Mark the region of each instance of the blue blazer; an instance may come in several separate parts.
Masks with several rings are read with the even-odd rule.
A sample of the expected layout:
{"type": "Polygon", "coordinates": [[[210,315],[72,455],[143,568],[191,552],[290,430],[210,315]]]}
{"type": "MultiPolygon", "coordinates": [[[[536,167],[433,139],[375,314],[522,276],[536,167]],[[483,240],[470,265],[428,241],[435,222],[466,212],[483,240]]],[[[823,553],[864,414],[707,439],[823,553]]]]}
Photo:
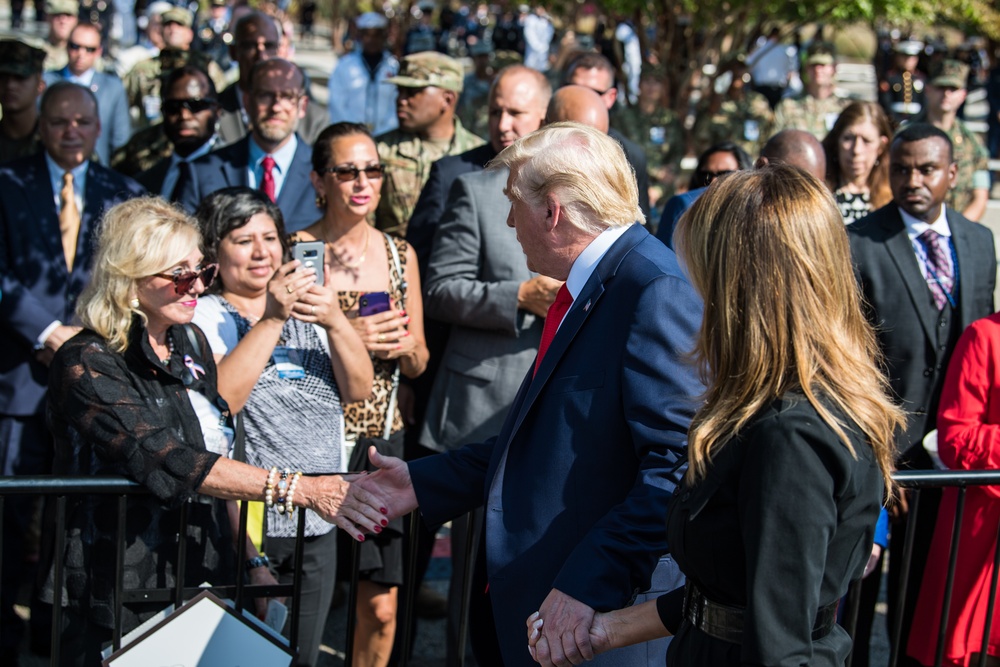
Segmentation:
{"type": "MultiPolygon", "coordinates": [[[[90,88],[97,99],[101,130],[95,149],[100,162],[109,166],[111,157],[114,151],[128,142],[131,135],[131,122],[125,89],[121,79],[113,73],[95,72],[90,88]]],[[[57,82],[68,78],[68,72],[65,68],[61,70],[45,72],[44,76],[47,86],[57,82]]]]}
{"type": "Polygon", "coordinates": [[[501,508],[487,508],[486,552],[489,589],[505,666],[533,665],[526,649],[524,622],[554,587],[602,612],[624,606],[637,592],[646,590],[658,558],[667,551],[665,522],[668,501],[675,486],[672,471],[685,452],[687,430],[704,388],[684,356],[693,349],[702,314],[702,303],[679,268],[675,255],[639,225],[633,225],[606,253],[564,319],[535,376],[528,371],[497,438],[408,463],[421,511],[430,524],[439,523],[486,503],[502,457],[506,454],[501,508]]]}
{"type": "Polygon", "coordinates": [[[55,320],[72,323],[77,299],[90,277],[94,233],[104,212],[114,204],[145,193],[139,184],[94,162],[88,166],[76,259],[72,273],[67,271],[53,192],[44,152],[9,162],[0,166],[0,263],[0,287],[4,296],[0,302],[0,414],[25,416],[41,413],[48,374],[48,370],[34,359],[34,348],[41,333],[55,320]]]}
{"type": "Polygon", "coordinates": [[[665,206],[655,236],[668,247],[673,249],[672,237],[680,218],[708,188],[698,188],[670,197],[665,206]]]}
{"type": "MultiPolygon", "coordinates": [[[[250,135],[238,141],[215,150],[192,163],[192,177],[181,194],[180,204],[192,214],[205,196],[225,187],[248,186],[249,145],[250,135]]],[[[299,136],[297,147],[276,202],[283,214],[286,231],[290,233],[302,230],[319,219],[322,215],[315,203],[316,193],[310,181],[312,148],[299,136]]]]}

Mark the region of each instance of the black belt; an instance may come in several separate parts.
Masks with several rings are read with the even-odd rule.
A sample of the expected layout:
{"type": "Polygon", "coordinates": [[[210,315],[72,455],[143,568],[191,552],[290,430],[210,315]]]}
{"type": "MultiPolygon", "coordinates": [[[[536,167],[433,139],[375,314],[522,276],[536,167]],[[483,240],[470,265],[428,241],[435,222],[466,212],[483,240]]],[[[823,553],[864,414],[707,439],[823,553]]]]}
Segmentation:
{"type": "MultiPolygon", "coordinates": [[[[685,587],[684,608],[684,618],[701,631],[715,638],[731,643],[742,644],[744,609],[720,604],[707,599],[689,579],[685,587]]],[[[811,637],[815,641],[825,637],[835,626],[839,600],[818,610],[811,637]]]]}

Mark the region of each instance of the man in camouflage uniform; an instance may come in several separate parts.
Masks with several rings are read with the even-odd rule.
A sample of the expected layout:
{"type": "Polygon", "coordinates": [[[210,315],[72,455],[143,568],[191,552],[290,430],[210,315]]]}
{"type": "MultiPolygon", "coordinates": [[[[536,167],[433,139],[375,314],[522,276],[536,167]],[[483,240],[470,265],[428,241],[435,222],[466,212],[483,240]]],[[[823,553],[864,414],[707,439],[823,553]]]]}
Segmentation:
{"type": "Polygon", "coordinates": [[[46,18],[49,27],[49,31],[44,45],[46,56],[43,67],[43,71],[63,69],[68,63],[67,45],[70,34],[78,22],[79,8],[79,0],[48,0],[45,4],[46,18]]]}
{"type": "Polygon", "coordinates": [[[195,35],[192,28],[193,18],[190,11],[175,7],[162,14],[164,47],[157,56],[137,63],[124,79],[127,97],[133,124],[136,129],[146,128],[162,119],[161,107],[161,86],[164,77],[177,68],[190,63],[208,72],[218,90],[225,86],[225,75],[206,53],[190,50],[195,35]]]}
{"type": "Polygon", "coordinates": [[[38,132],[38,100],[45,88],[42,70],[46,52],[14,39],[0,40],[0,104],[3,114],[0,124],[0,162],[34,154],[42,148],[38,132]]]}
{"type": "Polygon", "coordinates": [[[829,133],[843,109],[853,101],[835,92],[836,56],[832,45],[824,42],[813,42],[806,51],[804,64],[805,90],[794,97],[783,99],[776,107],[773,134],[785,129],[799,129],[809,132],[821,140],[829,133]]]}
{"type": "Polygon", "coordinates": [[[774,122],[774,114],[766,97],[750,87],[751,78],[742,53],[722,64],[722,72],[716,80],[716,88],[703,104],[696,116],[697,120],[693,129],[694,151],[697,155],[717,143],[732,142],[740,146],[750,155],[757,155],[762,146],[772,134],[771,129],[774,122]]]}
{"type": "Polygon", "coordinates": [[[989,198],[990,178],[988,167],[988,154],[981,140],[957,116],[957,111],[965,100],[969,66],[957,60],[945,59],[934,64],[925,91],[925,109],[910,121],[930,123],[947,133],[952,142],[954,160],[958,167],[955,187],[951,192],[945,204],[971,220],[978,222],[984,212],[989,198]]]}
{"type": "Polygon", "coordinates": [[[647,158],[647,166],[651,179],[652,199],[658,200],[673,194],[673,183],[686,149],[683,124],[677,113],[668,107],[665,87],[662,80],[662,72],[647,70],[642,72],[639,82],[639,94],[636,103],[616,110],[610,116],[611,126],[628,138],[641,146],[647,158]]]}
{"type": "Polygon", "coordinates": [[[925,47],[923,43],[915,40],[899,41],[893,48],[894,56],[894,65],[879,84],[878,102],[894,122],[900,123],[910,119],[922,112],[925,103],[924,92],[926,83],[924,74],[917,69],[919,58],[925,47]]]}
{"type": "Polygon", "coordinates": [[[375,227],[389,233],[405,236],[407,226],[423,187],[427,180],[432,162],[447,155],[456,155],[485,144],[484,140],[465,129],[455,114],[458,97],[462,90],[464,73],[461,63],[438,52],[426,51],[406,56],[398,75],[385,80],[399,88],[396,105],[399,127],[376,138],[379,155],[386,168],[380,202],[375,213],[375,227]]]}

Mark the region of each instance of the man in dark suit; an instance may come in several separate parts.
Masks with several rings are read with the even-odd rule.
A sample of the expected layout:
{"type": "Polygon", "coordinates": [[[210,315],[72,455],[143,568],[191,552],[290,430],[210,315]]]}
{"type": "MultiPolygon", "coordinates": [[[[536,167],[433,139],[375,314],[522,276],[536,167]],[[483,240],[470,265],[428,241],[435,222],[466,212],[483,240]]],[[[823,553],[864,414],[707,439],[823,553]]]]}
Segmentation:
{"type": "MultiPolygon", "coordinates": [[[[898,468],[932,469],[932,462],[922,445],[924,437],[935,428],[938,403],[951,352],[962,330],[975,320],[994,312],[993,294],[995,285],[996,258],[992,233],[943,205],[957,175],[948,134],[928,124],[914,124],[905,127],[894,137],[890,149],[890,184],[894,201],[847,227],[856,271],[885,360],[892,389],[907,413],[907,428],[897,436],[898,468]]],[[[909,596],[918,591],[935,522],[938,495],[923,491],[915,534],[916,543],[907,586],[909,596]]],[[[898,608],[897,592],[900,585],[899,557],[890,559],[890,617],[898,608]]],[[[914,604],[903,604],[903,634],[899,646],[905,647],[914,604]]],[[[906,531],[905,520],[893,527],[892,541],[901,551],[906,531]]],[[[870,596],[878,592],[880,566],[864,582],[870,596]]],[[[870,636],[871,614],[865,621],[859,620],[858,637],[870,636]]],[[[874,608],[873,596],[862,606],[874,608]]],[[[906,511],[905,491],[900,504],[906,511]]],[[[860,652],[867,664],[867,651],[860,652]]]]}
{"type": "MultiPolygon", "coordinates": [[[[249,133],[251,124],[249,110],[244,104],[243,97],[249,89],[252,70],[259,61],[277,57],[280,43],[280,35],[274,18],[255,11],[244,15],[237,21],[229,48],[229,54],[238,67],[239,79],[224,89],[219,96],[221,108],[218,131],[221,143],[225,145],[237,142],[249,133]]],[[[327,109],[310,98],[298,132],[310,146],[329,123],[327,109]]],[[[308,80],[304,86],[308,96],[308,80]]]]}
{"type": "Polygon", "coordinates": [[[94,148],[102,165],[109,165],[112,153],[127,142],[131,134],[131,123],[125,91],[122,81],[113,73],[95,71],[95,66],[102,56],[101,35],[99,26],[81,23],[74,28],[67,45],[68,63],[62,70],[46,72],[44,81],[50,86],[59,81],[67,81],[85,86],[92,91],[97,101],[102,130],[94,148]]]}
{"type": "Polygon", "coordinates": [[[253,125],[252,133],[236,143],[218,149],[192,163],[192,177],[182,190],[179,203],[193,213],[203,197],[224,187],[245,186],[261,190],[277,203],[284,216],[285,228],[290,233],[303,229],[320,218],[315,202],[316,194],[311,182],[311,148],[297,136],[296,130],[308,103],[304,88],[304,75],[298,66],[285,60],[276,58],[259,62],[253,69],[250,89],[243,98],[253,125]]]}
{"type": "MultiPolygon", "coordinates": [[[[143,193],[140,185],[89,160],[102,128],[94,94],[87,88],[63,81],[48,87],[41,100],[39,130],[44,152],[6,163],[0,169],[0,289],[3,295],[0,301],[0,446],[4,475],[50,474],[53,447],[43,416],[48,363],[58,348],[79,330],[73,323],[76,300],[89,279],[93,234],[104,211],[120,201],[143,193]]],[[[2,604],[0,611],[0,651],[16,650],[22,623],[13,615],[12,604],[20,584],[24,533],[32,514],[32,498],[9,498],[4,506],[2,604]]]]}
{"type": "Polygon", "coordinates": [[[158,137],[155,141],[166,155],[158,160],[149,168],[136,175],[135,179],[150,192],[157,194],[171,202],[177,202],[191,176],[191,164],[211,151],[217,142],[216,126],[218,121],[219,109],[214,85],[205,71],[193,65],[186,65],[172,71],[163,83],[164,98],[161,107],[163,118],[158,137]]]}
{"type": "MultiPolygon", "coordinates": [[[[601,95],[610,114],[616,102],[618,90],[615,79],[615,68],[606,57],[598,53],[584,52],[574,58],[567,64],[563,79],[563,84],[579,85],[590,88],[601,95]]],[[[646,155],[642,147],[623,135],[612,127],[607,133],[621,144],[635,173],[639,191],[639,202],[646,221],[650,220],[649,180],[646,155]]]]}
{"type": "MultiPolygon", "coordinates": [[[[664,519],[674,483],[670,472],[684,453],[686,431],[703,388],[684,356],[692,349],[701,318],[701,302],[682,273],[673,254],[635,222],[641,215],[635,182],[620,145],[601,132],[575,123],[560,123],[526,136],[498,156],[498,166],[510,169],[504,190],[512,205],[508,219],[526,257],[528,269],[566,283],[548,312],[536,362],[527,372],[497,438],[408,463],[370,453],[379,470],[360,483],[387,498],[390,516],[418,507],[427,521],[437,524],[479,506],[486,505],[485,546],[479,564],[488,595],[495,623],[474,620],[476,657],[480,665],[533,665],[526,648],[525,618],[539,608],[547,640],[577,663],[592,652],[586,632],[595,610],[613,609],[648,588],[658,560],[667,550],[664,519]]],[[[646,646],[597,656],[594,665],[645,664],[646,646]]]]}

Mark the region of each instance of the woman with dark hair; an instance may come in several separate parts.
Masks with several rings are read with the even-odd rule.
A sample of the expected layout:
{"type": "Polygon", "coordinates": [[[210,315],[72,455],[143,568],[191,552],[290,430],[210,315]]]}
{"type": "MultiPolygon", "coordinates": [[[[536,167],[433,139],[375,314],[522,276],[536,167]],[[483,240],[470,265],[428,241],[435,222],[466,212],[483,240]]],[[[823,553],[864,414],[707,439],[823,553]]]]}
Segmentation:
{"type": "MultiPolygon", "coordinates": [[[[338,306],[334,293],[325,285],[316,284],[316,270],[302,267],[298,261],[284,262],[285,236],[281,210],[259,191],[241,186],[217,191],[204,199],[195,214],[204,234],[206,257],[219,266],[219,278],[211,294],[199,300],[194,321],[204,332],[218,365],[219,390],[232,408],[243,411],[247,437],[246,458],[250,464],[267,469],[275,467],[308,473],[341,471],[347,468],[342,456],[343,403],[365,399],[372,389],[373,369],[362,342],[338,306]]],[[[315,665],[334,589],[336,570],[336,534],[332,525],[310,512],[306,523],[299,631],[300,665],[315,665]]],[[[265,512],[264,558],[254,562],[257,567],[269,567],[282,583],[293,581],[296,523],[275,503],[265,512]]]]}
{"type": "MultiPolygon", "coordinates": [[[[806,665],[828,667],[845,664],[852,640],[836,623],[837,605],[852,580],[860,578],[868,559],[883,493],[893,494],[891,475],[895,430],[903,424],[903,414],[888,395],[888,380],[879,369],[877,341],[862,312],[860,291],[854,278],[847,235],[834,200],[823,183],[794,166],[776,164],[732,175],[713,184],[682,219],[677,234],[678,255],[706,306],[694,354],[708,386],[688,433],[688,467],[669,506],[666,528],[672,554],[687,578],[686,587],[651,602],[595,616],[586,645],[598,652],[673,633],[666,662],[670,666],[806,665]]],[[[528,648],[541,664],[569,664],[561,647],[551,647],[539,631],[546,619],[528,618],[528,648]]]]}
{"type": "Polygon", "coordinates": [[[723,142],[714,145],[707,149],[699,156],[697,166],[689,181],[689,190],[707,187],[717,178],[741,170],[752,168],[752,160],[745,150],[733,142],[723,142]]]}
{"type": "Polygon", "coordinates": [[[827,183],[832,190],[846,224],[850,224],[891,201],[892,195],[889,186],[889,170],[888,149],[893,130],[889,119],[880,105],[872,102],[855,102],[845,108],[822,143],[826,153],[827,183]]]}
{"type": "MultiPolygon", "coordinates": [[[[397,394],[400,373],[412,379],[424,372],[429,354],[424,339],[420,280],[415,252],[405,241],[385,235],[368,224],[367,217],[378,207],[384,172],[374,141],[364,124],[340,122],[325,129],[314,143],[311,176],[323,218],[294,236],[295,241],[323,241],[326,251],[325,267],[329,288],[337,293],[340,307],[363,341],[375,369],[374,389],[363,400],[345,406],[346,432],[348,442],[371,438],[386,439],[387,452],[402,457],[403,419],[397,394]]],[[[353,664],[365,667],[384,667],[388,662],[394,637],[398,587],[403,579],[401,521],[397,520],[385,531],[360,546],[360,573],[353,664]]],[[[362,447],[358,454],[362,456],[368,447],[362,447]]]]}
{"type": "MultiPolygon", "coordinates": [[[[218,267],[203,260],[199,230],[191,218],[159,198],[138,198],[111,208],[101,222],[91,280],[76,308],[84,330],[63,345],[52,361],[46,417],[54,437],[56,474],[85,476],[122,475],[143,485],[151,493],[128,500],[124,536],[115,534],[116,496],[84,496],[71,502],[67,513],[65,552],[53,555],[66,563],[66,582],[47,581],[43,598],[67,605],[61,641],[64,664],[99,666],[102,646],[110,642],[118,615],[125,633],[163,607],[153,602],[115,605],[115,542],[125,541],[124,589],[175,587],[179,538],[186,541],[186,587],[208,582],[228,585],[235,570],[233,506],[215,499],[262,501],[313,510],[357,537],[381,523],[378,501],[339,476],[300,477],[277,490],[278,472],[230,459],[243,445],[231,418],[232,408],[217,381],[217,367],[201,331],[191,324],[199,297],[214,280],[218,267]],[[178,536],[181,507],[187,505],[188,533],[178,536]]],[[[275,583],[265,567],[248,569],[253,583],[275,583]]],[[[251,543],[247,555],[258,556],[251,543]]]]}

